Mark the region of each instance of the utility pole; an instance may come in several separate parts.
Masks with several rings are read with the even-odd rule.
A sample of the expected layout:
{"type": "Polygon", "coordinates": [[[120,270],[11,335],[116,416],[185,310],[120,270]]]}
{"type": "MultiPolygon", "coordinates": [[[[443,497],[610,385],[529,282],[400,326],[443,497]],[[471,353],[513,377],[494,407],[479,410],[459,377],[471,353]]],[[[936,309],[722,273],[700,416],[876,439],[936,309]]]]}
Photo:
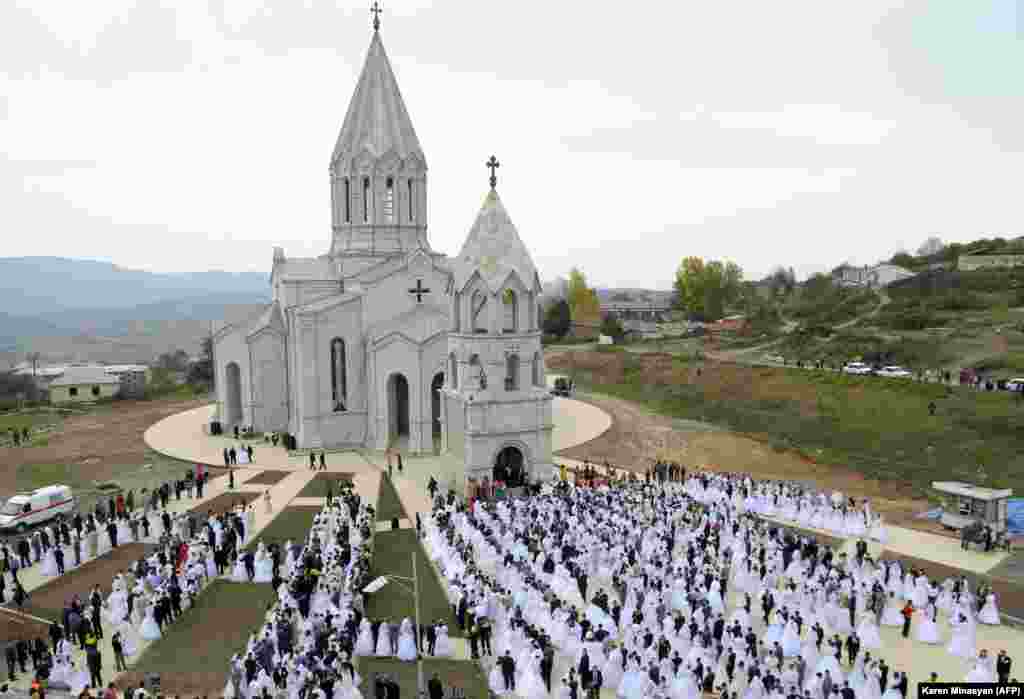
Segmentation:
{"type": "MultiPolygon", "coordinates": [[[[417,557],[415,551],[411,552],[412,564],[413,590],[414,597],[415,617],[415,637],[422,643],[420,636],[421,631],[420,620],[420,601],[418,587],[417,557]]],[[[419,697],[424,696],[426,686],[424,680],[422,655],[417,648],[417,693],[419,697]]]]}

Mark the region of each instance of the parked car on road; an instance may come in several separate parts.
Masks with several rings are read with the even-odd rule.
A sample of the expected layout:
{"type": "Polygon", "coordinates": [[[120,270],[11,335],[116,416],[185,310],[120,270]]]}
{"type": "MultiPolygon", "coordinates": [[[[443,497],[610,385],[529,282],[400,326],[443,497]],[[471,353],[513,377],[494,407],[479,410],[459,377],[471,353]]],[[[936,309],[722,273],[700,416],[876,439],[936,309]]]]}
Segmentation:
{"type": "Polygon", "coordinates": [[[1011,391],[1024,391],[1024,378],[1014,378],[1006,381],[1006,390],[1011,391]]]}
{"type": "Polygon", "coordinates": [[[896,378],[908,378],[912,377],[912,373],[904,368],[897,366],[884,366],[876,372],[876,375],[881,377],[896,378]]]}
{"type": "Polygon", "coordinates": [[[845,365],[842,371],[847,374],[854,375],[869,375],[874,373],[874,369],[870,366],[862,362],[852,362],[845,365]]]}
{"type": "Polygon", "coordinates": [[[554,381],[554,386],[551,391],[551,395],[563,397],[570,397],[573,391],[573,382],[563,377],[557,377],[554,381]]]}

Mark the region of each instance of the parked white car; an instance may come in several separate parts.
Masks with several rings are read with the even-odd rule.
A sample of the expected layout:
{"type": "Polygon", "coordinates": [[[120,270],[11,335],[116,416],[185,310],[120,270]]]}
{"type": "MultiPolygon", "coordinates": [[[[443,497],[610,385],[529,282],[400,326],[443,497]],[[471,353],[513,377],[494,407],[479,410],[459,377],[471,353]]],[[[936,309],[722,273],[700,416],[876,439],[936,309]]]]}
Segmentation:
{"type": "Polygon", "coordinates": [[[846,364],[843,368],[843,373],[854,375],[870,375],[873,371],[872,367],[861,362],[853,362],[846,364]]]}
{"type": "Polygon", "coordinates": [[[1006,381],[1006,389],[1009,391],[1024,391],[1024,378],[1016,378],[1006,381]]]}
{"type": "Polygon", "coordinates": [[[886,366],[877,371],[877,376],[892,378],[908,378],[912,377],[912,373],[904,368],[897,366],[886,366]]]}
{"type": "Polygon", "coordinates": [[[781,363],[785,363],[785,358],[781,355],[775,354],[777,355],[770,355],[766,356],[766,360],[772,362],[781,363]]]}
{"type": "Polygon", "coordinates": [[[64,485],[52,485],[34,491],[20,493],[9,498],[0,510],[0,530],[12,530],[23,532],[29,527],[49,520],[63,514],[68,515],[74,512],[75,503],[71,487],[64,485]]]}

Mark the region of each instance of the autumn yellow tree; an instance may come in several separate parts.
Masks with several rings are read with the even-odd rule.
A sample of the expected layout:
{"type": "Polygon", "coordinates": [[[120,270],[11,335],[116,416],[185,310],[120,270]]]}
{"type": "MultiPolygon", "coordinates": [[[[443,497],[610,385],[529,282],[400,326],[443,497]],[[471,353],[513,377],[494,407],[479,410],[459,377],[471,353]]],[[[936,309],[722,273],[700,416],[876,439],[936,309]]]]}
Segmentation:
{"type": "Polygon", "coordinates": [[[598,328],[601,322],[600,302],[595,290],[589,288],[584,275],[580,269],[574,267],[570,272],[568,281],[567,298],[573,324],[578,327],[582,326],[598,328]]]}

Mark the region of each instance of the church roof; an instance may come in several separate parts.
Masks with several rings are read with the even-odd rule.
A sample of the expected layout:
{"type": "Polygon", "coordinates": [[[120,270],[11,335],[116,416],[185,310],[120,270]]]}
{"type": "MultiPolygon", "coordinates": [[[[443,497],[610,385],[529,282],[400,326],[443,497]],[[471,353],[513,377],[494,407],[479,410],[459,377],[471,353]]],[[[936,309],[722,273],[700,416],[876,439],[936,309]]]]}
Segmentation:
{"type": "Polygon", "coordinates": [[[518,276],[521,283],[531,290],[539,287],[539,277],[530,255],[495,190],[491,188],[459,254],[452,262],[456,290],[461,291],[476,272],[492,292],[497,292],[513,272],[518,276]]]}
{"type": "Polygon", "coordinates": [[[415,154],[423,164],[425,159],[378,32],[374,32],[364,65],[340,132],[332,157],[332,164],[340,159],[355,157],[365,149],[374,157],[381,157],[392,151],[398,157],[403,159],[415,154]]]}

